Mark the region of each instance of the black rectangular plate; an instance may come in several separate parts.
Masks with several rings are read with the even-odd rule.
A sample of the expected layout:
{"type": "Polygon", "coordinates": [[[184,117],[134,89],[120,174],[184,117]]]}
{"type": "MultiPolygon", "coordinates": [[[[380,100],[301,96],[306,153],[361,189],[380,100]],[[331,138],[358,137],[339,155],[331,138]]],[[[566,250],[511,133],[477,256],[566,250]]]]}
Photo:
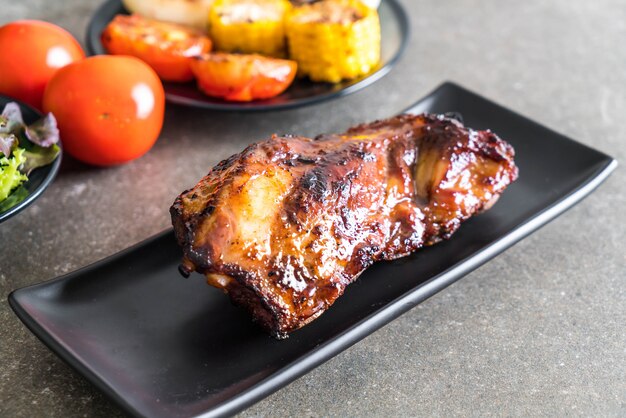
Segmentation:
{"type": "Polygon", "coordinates": [[[445,83],[411,108],[411,112],[458,112],[463,115],[466,125],[476,129],[491,129],[512,144],[516,150],[520,176],[491,210],[470,220],[449,240],[394,262],[378,263],[363,274],[325,314],[284,341],[274,340],[256,327],[242,310],[233,307],[221,291],[207,286],[199,275],[184,281],[176,270],[182,255],[170,230],[98,263],[54,280],[15,291],[9,297],[10,304],[26,326],[50,348],[127,411],[135,415],[159,417],[220,416],[237,412],[280,388],[353,344],[466,274],[560,214],[587,195],[605,179],[617,164],[612,158],[565,137],[451,83],[445,83]]]}

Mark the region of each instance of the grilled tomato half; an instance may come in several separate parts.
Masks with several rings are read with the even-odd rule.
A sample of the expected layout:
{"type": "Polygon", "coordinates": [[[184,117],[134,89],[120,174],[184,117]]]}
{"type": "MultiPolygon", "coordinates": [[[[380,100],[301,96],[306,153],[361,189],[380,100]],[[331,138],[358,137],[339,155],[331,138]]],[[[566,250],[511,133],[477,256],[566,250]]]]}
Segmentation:
{"type": "Polygon", "coordinates": [[[154,69],[162,80],[180,82],[193,80],[193,76],[190,66],[190,57],[206,53],[211,50],[212,44],[211,40],[200,30],[176,24],[148,19],[136,14],[134,15],[117,15],[104,30],[101,36],[102,43],[108,52],[115,55],[132,55],[144,61],[154,69]]]}
{"type": "Polygon", "coordinates": [[[191,62],[191,68],[198,82],[199,89],[209,96],[217,97],[232,101],[248,101],[266,99],[279,95],[289,87],[293,81],[297,70],[297,65],[295,61],[267,57],[255,54],[245,54],[211,53],[196,57],[191,62]]]}

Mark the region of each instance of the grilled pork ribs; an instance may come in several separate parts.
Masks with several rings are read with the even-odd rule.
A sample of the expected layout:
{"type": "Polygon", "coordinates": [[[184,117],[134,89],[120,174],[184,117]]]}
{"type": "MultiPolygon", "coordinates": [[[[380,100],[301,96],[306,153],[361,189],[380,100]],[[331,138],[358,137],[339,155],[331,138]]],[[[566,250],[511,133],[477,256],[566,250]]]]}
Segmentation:
{"type": "Polygon", "coordinates": [[[490,131],[475,131],[443,116],[425,114],[400,116],[354,127],[343,134],[322,135],[313,139],[296,136],[278,136],[253,144],[214,167],[195,187],[182,193],[170,209],[176,236],[184,254],[181,271],[185,274],[195,271],[205,275],[209,284],[224,290],[235,304],[248,309],[256,322],[277,338],[282,338],[321,315],[367,267],[379,260],[389,260],[405,256],[422,247],[450,237],[465,219],[490,207],[518,174],[512,147],[490,131]]]}

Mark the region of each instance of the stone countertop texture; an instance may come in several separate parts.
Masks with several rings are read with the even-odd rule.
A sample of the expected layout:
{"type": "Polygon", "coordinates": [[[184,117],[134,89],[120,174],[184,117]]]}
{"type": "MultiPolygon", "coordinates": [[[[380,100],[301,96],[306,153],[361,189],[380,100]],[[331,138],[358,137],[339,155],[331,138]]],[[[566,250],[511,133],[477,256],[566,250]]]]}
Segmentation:
{"type": "MultiPolygon", "coordinates": [[[[192,185],[218,161],[240,150],[248,143],[278,131],[309,135],[343,130],[354,123],[387,117],[405,108],[447,79],[454,81],[543,124],[609,154],[623,163],[626,159],[626,7],[623,0],[567,0],[507,2],[496,0],[403,0],[412,20],[412,37],[405,56],[388,76],[366,89],[345,98],[297,110],[255,114],[219,113],[168,105],[164,129],[156,146],[140,160],[117,168],[94,169],[66,158],[55,182],[31,208],[0,226],[0,417],[116,417],[124,414],[34,337],[13,314],[6,299],[10,291],[75,270],[147,238],[170,226],[168,209],[177,193],[192,185]]],[[[626,416],[626,170],[622,165],[596,192],[559,218],[451,286],[310,373],[241,413],[245,416],[626,416]]],[[[89,18],[102,0],[5,0],[0,8],[0,24],[25,17],[46,20],[64,26],[82,42],[89,18]]]]}

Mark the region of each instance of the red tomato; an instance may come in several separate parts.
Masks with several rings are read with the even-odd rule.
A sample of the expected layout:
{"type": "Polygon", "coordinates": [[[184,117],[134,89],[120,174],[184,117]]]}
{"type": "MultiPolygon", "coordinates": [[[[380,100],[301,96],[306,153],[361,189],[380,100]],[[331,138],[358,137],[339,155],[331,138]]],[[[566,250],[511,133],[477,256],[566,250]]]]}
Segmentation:
{"type": "Polygon", "coordinates": [[[67,66],[59,70],[50,81],[44,95],[43,105],[45,112],[52,112],[57,119],[64,149],[75,158],[94,165],[105,166],[120,164],[140,157],[150,149],[155,142],[162,128],[165,102],[163,86],[156,73],[149,66],[139,59],[128,56],[94,56],[67,66]]]}
{"type": "Polygon", "coordinates": [[[117,15],[109,24],[102,33],[101,39],[105,48],[109,53],[119,55],[131,55],[141,59],[150,65],[164,81],[189,81],[194,78],[190,68],[190,57],[202,54],[210,51],[212,44],[209,38],[200,31],[195,29],[176,24],[157,21],[145,18],[138,15],[117,15]]]}
{"type": "Polygon", "coordinates": [[[257,99],[265,99],[273,97],[283,92],[292,83],[296,73],[297,65],[295,61],[272,58],[254,54],[238,54],[215,53],[203,55],[192,60],[191,65],[192,70],[198,81],[199,88],[208,95],[235,101],[249,101],[257,99]]]}
{"type": "Polygon", "coordinates": [[[78,42],[65,30],[55,25],[42,21],[26,20],[12,22],[0,27],[0,93],[13,97],[41,109],[44,90],[49,80],[58,69],[73,62],[83,59],[85,55],[78,42]]]}

